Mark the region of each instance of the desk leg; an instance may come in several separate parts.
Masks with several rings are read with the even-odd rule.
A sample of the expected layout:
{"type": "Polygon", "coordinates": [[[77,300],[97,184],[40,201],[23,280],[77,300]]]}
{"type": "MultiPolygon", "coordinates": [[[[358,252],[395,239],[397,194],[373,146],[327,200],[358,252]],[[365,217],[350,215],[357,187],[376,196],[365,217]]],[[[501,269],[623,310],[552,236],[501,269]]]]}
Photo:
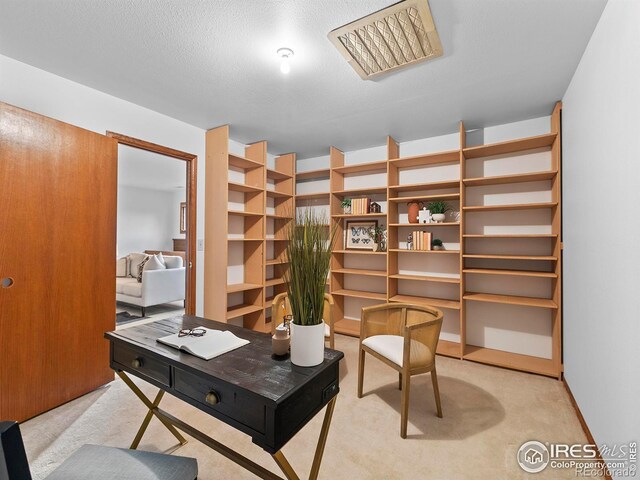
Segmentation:
{"type": "MultiPolygon", "coordinates": [[[[311,480],[317,480],[318,475],[331,422],[337,396],[334,396],[327,405],[323,422],[319,437],[309,478],[311,480]]],[[[288,480],[299,480],[299,478],[285,457],[281,450],[272,455],[273,458],[285,475],[288,480]]]]}
{"type": "Polygon", "coordinates": [[[156,396],[155,400],[151,402],[130,378],[122,371],[117,371],[117,374],[134,393],[145,405],[149,410],[142,423],[140,428],[135,437],[129,449],[136,449],[144,434],[150,422],[151,418],[155,415],[176,438],[182,446],[188,441],[183,437],[173,425],[164,418],[156,413],[160,402],[164,394],[164,390],[160,390],[156,396]]]}

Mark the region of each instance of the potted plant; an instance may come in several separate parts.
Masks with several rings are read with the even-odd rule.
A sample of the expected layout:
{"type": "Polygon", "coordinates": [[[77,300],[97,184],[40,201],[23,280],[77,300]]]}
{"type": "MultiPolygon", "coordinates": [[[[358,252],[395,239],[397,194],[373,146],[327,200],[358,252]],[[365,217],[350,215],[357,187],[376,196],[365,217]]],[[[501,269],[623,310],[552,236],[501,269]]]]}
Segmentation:
{"type": "Polygon", "coordinates": [[[446,202],[442,201],[435,201],[428,203],[427,208],[431,213],[432,219],[437,223],[441,223],[445,220],[445,216],[446,212],[451,210],[451,208],[446,202]]]}
{"type": "Polygon", "coordinates": [[[350,214],[351,212],[351,199],[346,198],[342,200],[341,205],[343,209],[343,213],[346,214],[350,214]]]}
{"type": "Polygon", "coordinates": [[[373,241],[373,252],[381,251],[385,251],[385,244],[386,230],[384,229],[384,225],[377,225],[368,229],[368,234],[369,238],[373,241]]]}
{"type": "Polygon", "coordinates": [[[433,239],[432,244],[432,249],[437,251],[442,250],[444,250],[444,246],[442,240],[438,239],[433,239]]]}
{"type": "Polygon", "coordinates": [[[329,269],[332,250],[336,234],[336,228],[325,228],[329,220],[309,208],[297,217],[296,221],[288,223],[286,255],[290,267],[283,272],[293,317],[291,324],[291,362],[296,365],[305,367],[318,365],[324,361],[324,338],[325,326],[323,320],[325,285],[329,269]]]}

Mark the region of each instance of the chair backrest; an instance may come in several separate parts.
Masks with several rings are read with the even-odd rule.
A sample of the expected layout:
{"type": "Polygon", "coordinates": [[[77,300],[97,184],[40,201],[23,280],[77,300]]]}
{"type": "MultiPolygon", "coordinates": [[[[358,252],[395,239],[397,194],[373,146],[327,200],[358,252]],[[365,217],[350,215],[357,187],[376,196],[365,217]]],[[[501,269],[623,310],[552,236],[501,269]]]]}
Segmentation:
{"type": "Polygon", "coordinates": [[[0,479],[5,480],[32,480],[22,438],[18,423],[10,421],[0,422],[0,479]]]}
{"type": "MultiPolygon", "coordinates": [[[[283,316],[292,314],[291,306],[288,298],[288,294],[286,292],[276,295],[273,300],[271,313],[272,317],[271,326],[272,334],[274,334],[276,327],[282,323],[283,316]]],[[[323,317],[324,322],[329,326],[333,326],[333,308],[334,302],[333,297],[329,294],[325,294],[324,298],[323,317]]]]}
{"type": "Polygon", "coordinates": [[[403,336],[406,326],[425,324],[422,328],[412,330],[411,338],[427,346],[431,351],[435,351],[439,337],[443,318],[442,312],[434,308],[426,306],[402,303],[389,303],[362,308],[362,324],[361,339],[376,335],[396,335],[403,336]]]}

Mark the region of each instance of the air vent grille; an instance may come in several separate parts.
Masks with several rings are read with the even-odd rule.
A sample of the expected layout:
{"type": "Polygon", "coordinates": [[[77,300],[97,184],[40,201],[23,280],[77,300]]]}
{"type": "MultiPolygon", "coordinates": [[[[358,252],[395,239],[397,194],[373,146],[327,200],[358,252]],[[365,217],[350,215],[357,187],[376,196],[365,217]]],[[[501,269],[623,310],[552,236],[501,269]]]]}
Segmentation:
{"type": "Polygon", "coordinates": [[[431,59],[442,55],[442,47],[433,20],[427,0],[405,0],[334,30],[329,33],[329,38],[362,78],[367,79],[395,69],[431,59]]]}

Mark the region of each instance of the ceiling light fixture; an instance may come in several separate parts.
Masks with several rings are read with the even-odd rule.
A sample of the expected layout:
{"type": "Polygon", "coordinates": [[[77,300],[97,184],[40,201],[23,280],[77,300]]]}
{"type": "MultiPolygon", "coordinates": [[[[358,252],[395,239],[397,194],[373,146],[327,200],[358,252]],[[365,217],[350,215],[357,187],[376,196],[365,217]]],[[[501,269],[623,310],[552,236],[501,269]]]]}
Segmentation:
{"type": "Polygon", "coordinates": [[[290,71],[290,57],[292,57],[294,53],[292,49],[286,48],[281,48],[277,50],[277,55],[281,58],[280,71],[284,74],[288,74],[290,71]]]}

